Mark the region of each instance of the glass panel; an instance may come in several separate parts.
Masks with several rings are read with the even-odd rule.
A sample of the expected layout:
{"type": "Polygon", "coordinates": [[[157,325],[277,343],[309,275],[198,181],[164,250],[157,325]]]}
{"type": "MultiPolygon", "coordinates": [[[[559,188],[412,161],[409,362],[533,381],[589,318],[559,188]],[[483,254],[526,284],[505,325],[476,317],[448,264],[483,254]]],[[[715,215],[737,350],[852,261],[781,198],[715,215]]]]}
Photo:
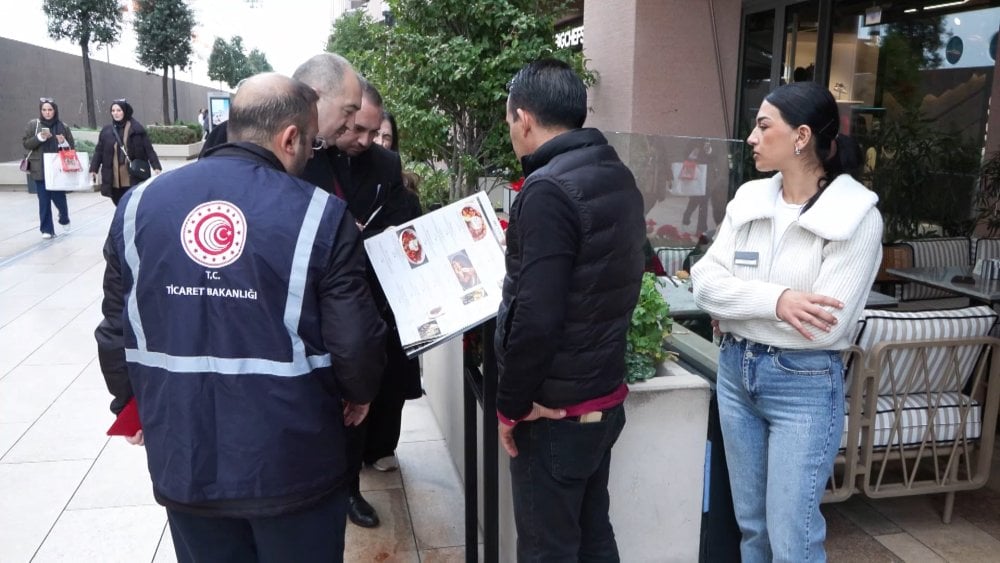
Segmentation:
{"type": "MultiPolygon", "coordinates": [[[[722,220],[731,189],[731,178],[741,177],[743,142],[738,140],[648,135],[612,132],[605,132],[606,137],[632,171],[643,194],[649,239],[653,247],[692,250],[703,233],[712,234],[722,220]]],[[[672,274],[680,268],[687,251],[679,259],[663,266],[672,274]]]]}
{"type": "Polygon", "coordinates": [[[833,28],[833,40],[829,86],[841,107],[841,131],[852,134],[862,147],[865,159],[864,181],[880,195],[880,205],[886,224],[886,241],[911,238],[927,233],[965,235],[971,234],[976,171],[984,146],[989,96],[993,79],[995,49],[992,45],[1000,23],[1000,7],[946,14],[921,11],[884,13],[880,25],[865,26],[863,9],[835,5],[833,28]]]}
{"type": "MultiPolygon", "coordinates": [[[[643,195],[648,238],[647,257],[655,256],[665,274],[672,276],[674,286],[685,287],[686,275],[675,276],[681,270],[688,271],[713,240],[719,223],[723,220],[729,195],[736,187],[735,183],[742,175],[744,142],[739,140],[647,135],[615,132],[603,132],[633,174],[643,195]]],[[[712,330],[706,318],[697,314],[698,319],[685,320],[681,323],[707,339],[712,339],[712,330]]],[[[655,271],[651,258],[647,263],[647,270],[655,271]]]]}
{"type": "Polygon", "coordinates": [[[747,15],[744,21],[746,28],[744,38],[742,67],[742,83],[740,89],[740,108],[738,114],[738,137],[745,138],[753,128],[757,112],[763,99],[771,90],[771,70],[774,57],[772,51],[774,37],[775,15],[773,10],[747,15]]]}
{"type": "Polygon", "coordinates": [[[818,33],[818,0],[813,1],[788,7],[786,11],[785,49],[784,64],[782,71],[782,83],[814,80],[818,33]]]}

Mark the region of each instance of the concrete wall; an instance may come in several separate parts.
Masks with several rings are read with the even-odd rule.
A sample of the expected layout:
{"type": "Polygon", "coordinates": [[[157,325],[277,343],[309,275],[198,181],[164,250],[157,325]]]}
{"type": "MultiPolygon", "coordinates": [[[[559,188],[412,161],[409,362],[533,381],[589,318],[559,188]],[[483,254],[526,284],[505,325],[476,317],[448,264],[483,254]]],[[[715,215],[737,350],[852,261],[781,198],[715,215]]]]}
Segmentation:
{"type": "MultiPolygon", "coordinates": [[[[19,160],[24,154],[21,137],[28,122],[38,116],[38,101],[40,97],[53,97],[59,107],[61,120],[72,128],[87,125],[82,57],[72,55],[0,37],[0,132],[0,161],[19,160]]],[[[162,74],[153,74],[109,64],[92,58],[91,63],[98,128],[110,122],[109,107],[112,100],[125,97],[134,108],[136,119],[145,125],[162,121],[162,74]]],[[[178,118],[188,122],[194,121],[199,109],[207,106],[207,93],[213,89],[177,80],[178,118]]]]}
{"type": "Polygon", "coordinates": [[[590,90],[589,102],[594,111],[587,124],[601,129],[635,133],[726,138],[731,136],[736,97],[741,5],[740,0],[586,0],[584,12],[585,39],[584,54],[590,60],[589,66],[600,74],[599,83],[590,90]],[[711,11],[714,7],[717,34],[713,34],[711,11]],[[718,37],[718,59],[714,38],[718,37]]]}

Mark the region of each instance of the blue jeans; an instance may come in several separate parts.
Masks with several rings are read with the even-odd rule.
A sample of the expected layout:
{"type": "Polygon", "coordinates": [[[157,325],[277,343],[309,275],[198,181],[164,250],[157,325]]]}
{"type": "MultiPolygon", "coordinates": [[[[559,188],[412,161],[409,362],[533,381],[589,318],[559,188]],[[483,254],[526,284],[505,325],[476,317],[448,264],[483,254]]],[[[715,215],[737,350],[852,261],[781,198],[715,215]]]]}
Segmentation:
{"type": "Polygon", "coordinates": [[[70,223],[66,194],[64,191],[50,191],[45,188],[45,181],[35,181],[39,206],[40,228],[41,233],[54,234],[54,228],[52,215],[51,204],[55,204],[59,214],[58,222],[62,225],[66,225],[70,223]]]}
{"type": "Polygon", "coordinates": [[[619,555],[608,513],[610,502],[608,486],[611,450],[625,424],[624,407],[620,405],[606,411],[601,421],[584,423],[573,420],[557,420],[543,419],[519,423],[514,430],[514,437],[519,453],[510,463],[513,504],[517,534],[517,562],[522,563],[619,562],[619,555]]]}
{"type": "Polygon", "coordinates": [[[831,473],[843,430],[843,366],[839,351],[784,350],[726,335],[721,344],[717,389],[720,415],[735,512],[742,533],[741,554],[743,563],[826,561],[824,543],[827,526],[818,506],[831,473]]]}

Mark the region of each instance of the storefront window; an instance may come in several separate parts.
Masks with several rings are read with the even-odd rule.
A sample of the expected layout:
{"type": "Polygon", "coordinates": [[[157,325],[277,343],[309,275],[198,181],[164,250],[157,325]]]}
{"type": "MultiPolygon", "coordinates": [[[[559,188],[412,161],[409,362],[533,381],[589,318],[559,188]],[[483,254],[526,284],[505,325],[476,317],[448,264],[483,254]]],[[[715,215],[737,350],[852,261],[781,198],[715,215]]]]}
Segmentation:
{"type": "Polygon", "coordinates": [[[829,86],[841,109],[841,131],[853,135],[861,144],[865,158],[864,181],[880,194],[882,211],[886,221],[887,240],[907,238],[927,233],[966,235],[970,232],[977,166],[982,157],[995,61],[995,37],[1000,24],[1000,7],[945,14],[917,9],[882,14],[877,24],[866,25],[865,10],[834,4],[829,86]]]}

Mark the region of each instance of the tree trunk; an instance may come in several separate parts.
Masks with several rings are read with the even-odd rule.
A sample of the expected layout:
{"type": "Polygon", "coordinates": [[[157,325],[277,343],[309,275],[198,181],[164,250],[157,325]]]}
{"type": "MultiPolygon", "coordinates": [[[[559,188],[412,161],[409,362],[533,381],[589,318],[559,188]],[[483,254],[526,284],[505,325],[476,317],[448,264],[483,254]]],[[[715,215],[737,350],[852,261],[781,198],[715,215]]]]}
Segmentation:
{"type": "Polygon", "coordinates": [[[163,124],[168,126],[171,122],[169,116],[169,99],[168,92],[169,66],[165,66],[162,78],[162,104],[163,124]]]}
{"type": "Polygon", "coordinates": [[[173,109],[173,120],[175,123],[179,121],[178,112],[177,88],[176,77],[176,66],[171,66],[172,78],[172,87],[173,109]]]}
{"type": "Polygon", "coordinates": [[[81,39],[80,43],[82,54],[84,70],[86,106],[87,112],[88,127],[95,130],[97,126],[93,90],[93,84],[89,52],[89,39],[81,39]]]}

